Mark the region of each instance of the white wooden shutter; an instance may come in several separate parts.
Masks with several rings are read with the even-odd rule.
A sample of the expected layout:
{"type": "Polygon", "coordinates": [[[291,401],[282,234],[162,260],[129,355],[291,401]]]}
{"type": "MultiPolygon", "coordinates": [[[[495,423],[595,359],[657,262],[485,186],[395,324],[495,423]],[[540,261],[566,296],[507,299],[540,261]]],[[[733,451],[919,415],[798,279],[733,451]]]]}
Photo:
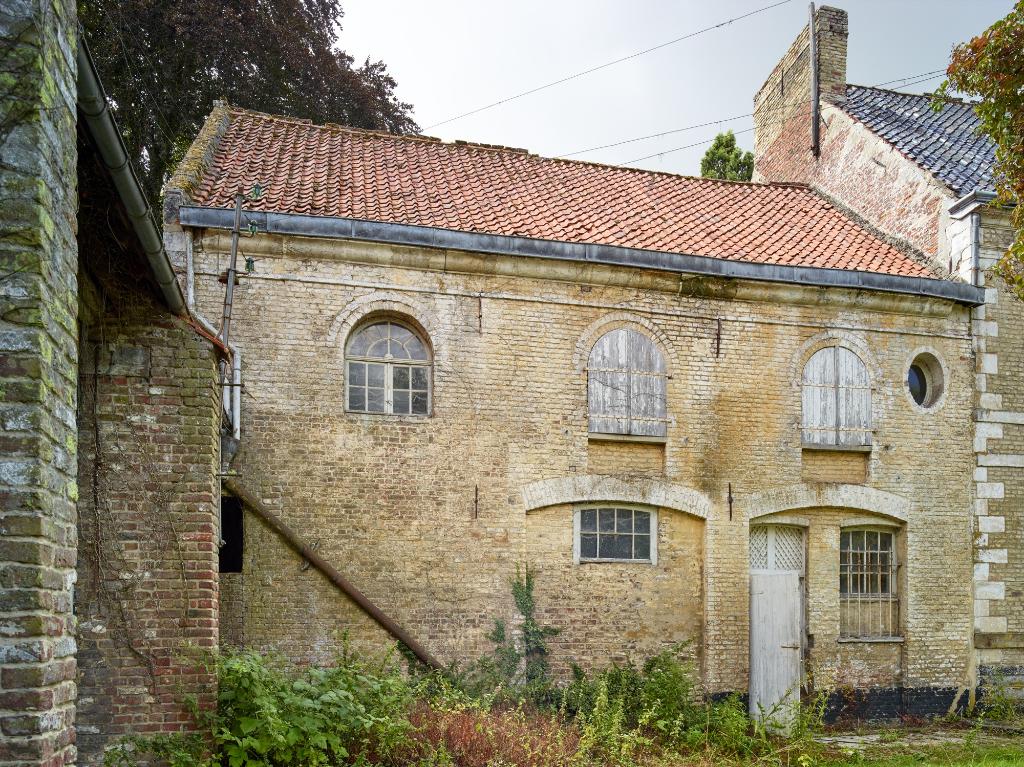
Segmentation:
{"type": "Polygon", "coordinates": [[[863,361],[851,350],[841,347],[830,347],[817,351],[806,363],[803,374],[802,395],[802,408],[803,440],[804,444],[850,446],[871,444],[871,392],[870,377],[863,361]]]}
{"type": "Polygon", "coordinates": [[[869,375],[865,364],[855,353],[845,348],[837,347],[838,392],[837,432],[839,445],[870,445],[872,440],[871,388],[869,375]]]}
{"type": "Polygon", "coordinates": [[[652,341],[641,333],[627,329],[627,350],[630,375],[630,434],[644,436],[663,436],[667,433],[666,424],[666,370],[664,360],[660,352],[652,341]]]}
{"type": "Polygon", "coordinates": [[[627,352],[625,331],[611,332],[601,337],[591,351],[588,368],[589,431],[598,433],[629,434],[629,376],[627,364],[627,352]]]}
{"type": "Polygon", "coordinates": [[[836,444],[836,385],[837,377],[835,347],[828,347],[815,352],[805,365],[803,372],[802,393],[802,440],[805,444],[820,445],[836,444]]]}
{"type": "Polygon", "coordinates": [[[666,369],[663,357],[652,341],[639,332],[628,329],[619,329],[606,334],[595,345],[590,355],[588,375],[589,427],[591,432],[600,433],[629,434],[641,436],[664,436],[666,432],[666,369]]]}

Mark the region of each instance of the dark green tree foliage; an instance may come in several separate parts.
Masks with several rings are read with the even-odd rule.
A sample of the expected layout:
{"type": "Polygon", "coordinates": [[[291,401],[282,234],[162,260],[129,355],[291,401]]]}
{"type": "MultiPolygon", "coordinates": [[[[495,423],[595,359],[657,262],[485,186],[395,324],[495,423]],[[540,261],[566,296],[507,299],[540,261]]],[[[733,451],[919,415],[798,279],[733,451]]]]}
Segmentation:
{"type": "Polygon", "coordinates": [[[1017,233],[1015,239],[996,269],[1020,298],[1024,298],[1024,205],[1019,204],[1024,198],[1024,0],[1019,0],[1008,15],[968,42],[957,47],[953,52],[946,82],[942,84],[936,96],[936,108],[940,108],[944,98],[951,89],[981,98],[975,109],[981,123],[981,130],[992,139],[996,147],[996,171],[995,178],[1000,204],[1013,205],[1012,220],[1017,233]]]}
{"type": "Polygon", "coordinates": [[[354,66],[354,59],[337,46],[343,12],[337,0],[80,0],[79,11],[86,38],[114,108],[126,144],[152,205],[159,200],[161,187],[194,138],[215,99],[225,98],[232,105],[311,120],[402,133],[418,130],[409,113],[411,107],[395,98],[395,83],[380,61],[354,66]]]}
{"type": "Polygon", "coordinates": [[[750,181],[752,177],[754,162],[754,158],[752,152],[745,152],[737,146],[735,134],[731,130],[718,134],[701,161],[701,177],[727,180],[750,181]]]}

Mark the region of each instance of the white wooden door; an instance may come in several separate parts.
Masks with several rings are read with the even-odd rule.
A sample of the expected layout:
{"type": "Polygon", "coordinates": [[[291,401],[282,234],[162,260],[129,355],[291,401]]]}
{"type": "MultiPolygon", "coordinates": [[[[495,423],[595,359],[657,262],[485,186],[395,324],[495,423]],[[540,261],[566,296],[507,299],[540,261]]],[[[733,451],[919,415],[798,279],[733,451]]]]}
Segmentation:
{"type": "Polygon", "coordinates": [[[774,730],[788,731],[799,704],[802,667],[804,542],[802,529],[777,525],[765,525],[751,528],[749,709],[752,717],[765,719],[774,730]]]}

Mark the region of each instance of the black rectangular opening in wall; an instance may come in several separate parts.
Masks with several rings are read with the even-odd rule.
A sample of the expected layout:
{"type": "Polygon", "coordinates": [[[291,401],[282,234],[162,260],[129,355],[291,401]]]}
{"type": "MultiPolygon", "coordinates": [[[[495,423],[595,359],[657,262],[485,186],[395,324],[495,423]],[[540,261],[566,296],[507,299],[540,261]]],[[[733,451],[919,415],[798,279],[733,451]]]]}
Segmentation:
{"type": "Polygon", "coordinates": [[[219,550],[219,573],[238,573],[242,572],[243,559],[244,515],[241,501],[235,497],[222,495],[221,502],[221,537],[223,544],[219,550]]]}

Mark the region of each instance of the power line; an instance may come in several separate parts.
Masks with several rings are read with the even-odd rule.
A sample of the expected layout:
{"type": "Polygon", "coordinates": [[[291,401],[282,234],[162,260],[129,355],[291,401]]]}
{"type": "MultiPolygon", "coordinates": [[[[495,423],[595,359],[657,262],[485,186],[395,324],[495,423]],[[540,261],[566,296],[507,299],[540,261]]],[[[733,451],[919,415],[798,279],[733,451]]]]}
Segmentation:
{"type": "MultiPolygon", "coordinates": [[[[694,143],[665,150],[621,163],[623,165],[630,165],[634,163],[682,150],[699,146],[713,142],[715,137],[709,139],[705,139],[694,143]]],[[[746,133],[751,132],[755,129],[751,127],[739,131],[735,131],[733,135],[740,135],[746,133]]]]}
{"type": "MultiPolygon", "coordinates": [[[[662,132],[640,136],[566,153],[555,155],[555,157],[566,158],[595,151],[621,146],[627,144],[665,136],[709,126],[728,122],[753,116],[753,112],[717,119],[701,123],[668,130],[662,132]]],[[[903,83],[900,87],[907,87],[916,83],[905,81],[914,80],[919,83],[945,73],[945,70],[933,70],[933,71],[921,73],[888,81],[871,87],[881,87],[899,82],[903,83]],[[916,80],[921,77],[925,80],[916,80]]],[[[772,111],[791,108],[792,105],[782,105],[772,108],[772,111]]]]}
{"type": "Polygon", "coordinates": [[[687,34],[660,44],[573,74],[497,101],[427,126],[423,130],[428,130],[490,109],[549,88],[661,49],[769,10],[789,3],[793,0],[782,0],[773,4],[762,7],[741,15],[687,34]]]}
{"type": "MultiPolygon", "coordinates": [[[[712,137],[701,141],[665,150],[624,162],[620,165],[630,165],[637,162],[699,146],[713,142],[716,137],[712,137]]],[[[898,82],[910,80],[897,87],[904,88],[925,82],[936,79],[944,74],[945,70],[939,70],[943,74],[934,74],[929,77],[922,77],[919,75],[908,78],[902,78],[877,85],[867,86],[876,88],[898,82]],[[912,79],[915,77],[920,77],[921,79],[912,79]]],[[[735,131],[733,135],[738,135],[751,132],[755,129],[751,127],[739,131],[735,131]]],[[[709,124],[714,124],[724,121],[714,121],[709,124]]],[[[630,143],[631,139],[620,143],[630,143]]],[[[752,116],[752,113],[744,116],[752,116]]]]}
{"type": "Polygon", "coordinates": [[[715,120],[674,129],[658,133],[635,137],[608,144],[556,155],[556,157],[565,158],[594,151],[610,148],[654,138],[659,138],[664,136],[695,129],[723,123],[752,116],[752,112],[741,115],[715,120]]]}

